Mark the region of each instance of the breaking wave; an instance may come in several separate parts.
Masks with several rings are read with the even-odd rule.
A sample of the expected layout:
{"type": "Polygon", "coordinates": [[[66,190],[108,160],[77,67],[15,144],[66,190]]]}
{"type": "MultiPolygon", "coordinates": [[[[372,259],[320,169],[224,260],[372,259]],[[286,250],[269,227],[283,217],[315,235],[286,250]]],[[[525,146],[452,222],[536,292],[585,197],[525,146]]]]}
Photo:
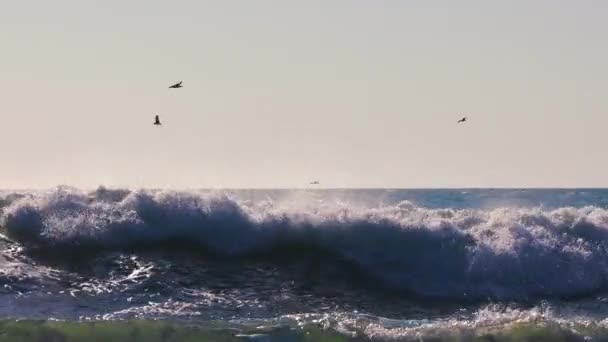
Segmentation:
{"type": "Polygon", "coordinates": [[[47,193],[31,193],[13,197],[1,210],[0,223],[4,234],[25,248],[68,253],[81,249],[103,251],[144,248],[178,243],[220,257],[241,258],[272,253],[275,258],[294,249],[312,253],[322,252],[328,257],[351,263],[382,287],[428,297],[459,299],[526,299],[551,296],[585,296],[608,289],[608,210],[596,207],[571,208],[567,207],[550,210],[535,208],[459,209],[428,209],[406,201],[395,205],[368,207],[340,204],[312,203],[295,206],[269,200],[246,201],[221,192],[136,191],[99,189],[91,193],[71,189],[61,188],[47,193]]]}

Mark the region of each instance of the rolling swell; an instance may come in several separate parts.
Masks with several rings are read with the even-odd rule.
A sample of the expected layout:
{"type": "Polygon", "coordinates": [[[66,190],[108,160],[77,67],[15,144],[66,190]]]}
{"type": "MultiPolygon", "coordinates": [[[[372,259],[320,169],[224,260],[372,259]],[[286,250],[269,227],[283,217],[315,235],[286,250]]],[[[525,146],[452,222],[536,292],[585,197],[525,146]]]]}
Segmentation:
{"type": "Polygon", "coordinates": [[[275,259],[295,251],[348,261],[384,287],[430,297],[462,299],[483,299],[488,297],[504,299],[525,299],[550,296],[583,296],[608,289],[608,211],[597,207],[563,208],[552,210],[503,208],[482,210],[427,209],[408,202],[374,208],[315,203],[298,206],[288,206],[272,201],[245,201],[220,193],[206,193],[163,191],[100,190],[88,194],[77,190],[59,189],[48,193],[32,194],[16,198],[3,208],[1,216],[2,229],[7,236],[27,248],[70,254],[80,250],[107,251],[179,244],[223,258],[238,258],[271,254],[275,259]]]}

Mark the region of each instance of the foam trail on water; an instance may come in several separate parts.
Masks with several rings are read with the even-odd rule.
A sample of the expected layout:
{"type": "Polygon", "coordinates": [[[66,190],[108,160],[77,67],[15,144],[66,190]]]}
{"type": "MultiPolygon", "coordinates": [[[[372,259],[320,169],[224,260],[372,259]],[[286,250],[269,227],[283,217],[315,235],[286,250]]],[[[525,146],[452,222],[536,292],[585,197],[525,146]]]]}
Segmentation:
{"type": "Polygon", "coordinates": [[[530,298],[555,295],[582,296],[608,288],[608,211],[597,207],[563,208],[552,210],[509,208],[479,210],[427,209],[408,202],[373,208],[315,202],[307,204],[286,206],[272,201],[241,201],[224,193],[160,191],[99,190],[88,194],[78,190],[62,188],[50,192],[30,194],[14,200],[3,209],[0,223],[5,234],[25,246],[69,253],[73,249],[90,247],[105,250],[136,248],[178,241],[187,242],[219,256],[241,257],[290,249],[297,245],[298,250],[323,251],[330,256],[351,262],[381,286],[425,296],[451,298],[530,298]]]}

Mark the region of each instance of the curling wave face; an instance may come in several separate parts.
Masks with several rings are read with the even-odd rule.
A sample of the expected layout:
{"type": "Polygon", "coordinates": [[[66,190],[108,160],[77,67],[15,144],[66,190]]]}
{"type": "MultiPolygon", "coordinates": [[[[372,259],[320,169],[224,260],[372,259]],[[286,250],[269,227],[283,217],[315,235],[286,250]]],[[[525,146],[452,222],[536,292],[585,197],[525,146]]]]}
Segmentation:
{"type": "Polygon", "coordinates": [[[425,297],[456,299],[527,299],[558,296],[587,296],[608,289],[608,210],[591,206],[579,208],[565,207],[549,210],[537,208],[453,209],[429,209],[405,201],[397,204],[372,207],[357,205],[318,202],[295,205],[271,200],[245,200],[220,192],[135,191],[100,189],[92,193],[71,189],[62,188],[44,193],[30,193],[13,198],[2,208],[0,224],[6,236],[25,248],[68,254],[80,250],[115,251],[127,249],[156,248],[165,244],[181,244],[223,258],[244,258],[269,254],[276,258],[297,249],[302,254],[323,252],[326,257],[350,263],[360,272],[384,288],[425,297]]]}

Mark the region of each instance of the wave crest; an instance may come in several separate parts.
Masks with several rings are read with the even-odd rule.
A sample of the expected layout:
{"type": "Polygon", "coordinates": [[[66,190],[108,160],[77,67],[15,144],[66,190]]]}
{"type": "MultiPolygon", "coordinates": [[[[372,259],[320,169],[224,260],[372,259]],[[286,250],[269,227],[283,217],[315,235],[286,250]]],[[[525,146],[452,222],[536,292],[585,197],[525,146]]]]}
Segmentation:
{"type": "Polygon", "coordinates": [[[76,190],[63,188],[44,194],[33,194],[17,199],[3,209],[0,222],[7,235],[22,244],[50,250],[71,251],[78,248],[123,249],[179,241],[188,242],[220,256],[240,257],[298,246],[314,251],[321,250],[353,263],[383,286],[424,296],[451,298],[528,298],[538,296],[579,296],[608,289],[608,211],[597,207],[561,208],[554,210],[502,208],[490,210],[427,209],[408,202],[374,208],[360,208],[341,204],[320,204],[289,206],[270,201],[243,201],[223,193],[206,193],[163,191],[134,191],[101,189],[89,194],[76,190]]]}

